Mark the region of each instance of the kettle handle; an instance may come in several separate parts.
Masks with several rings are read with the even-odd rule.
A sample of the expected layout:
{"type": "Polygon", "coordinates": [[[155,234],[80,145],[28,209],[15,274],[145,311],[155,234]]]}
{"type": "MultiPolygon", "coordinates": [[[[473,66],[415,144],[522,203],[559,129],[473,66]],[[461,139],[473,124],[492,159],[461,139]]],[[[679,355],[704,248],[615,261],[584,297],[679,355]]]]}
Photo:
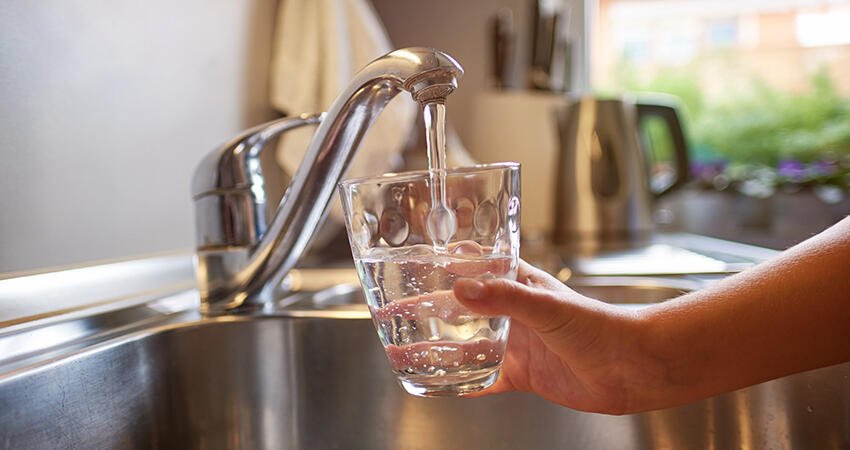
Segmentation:
{"type": "Polygon", "coordinates": [[[675,162],[675,178],[657,189],[653,189],[653,193],[658,197],[673,190],[681,186],[688,181],[689,175],[689,157],[687,144],[677,108],[670,105],[661,104],[637,103],[638,124],[646,117],[657,117],[663,120],[666,124],[672,138],[674,148],[675,162]]]}

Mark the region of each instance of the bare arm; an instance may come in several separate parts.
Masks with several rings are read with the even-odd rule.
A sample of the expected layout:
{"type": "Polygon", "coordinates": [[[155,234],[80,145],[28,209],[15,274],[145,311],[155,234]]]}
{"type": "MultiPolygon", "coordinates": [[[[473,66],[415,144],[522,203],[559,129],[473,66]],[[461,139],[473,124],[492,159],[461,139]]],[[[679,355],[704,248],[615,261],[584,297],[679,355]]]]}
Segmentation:
{"type": "Polygon", "coordinates": [[[776,259],[726,279],[709,288],[645,310],[642,319],[647,329],[646,348],[664,366],[667,377],[665,384],[641,401],[660,406],[685,402],[746,386],[793,373],[850,360],[850,219],[845,219],[826,231],[783,253],[776,259]]]}
{"type": "Polygon", "coordinates": [[[817,236],[781,254],[778,258],[729,278],[709,288],[635,312],[598,302],[573,292],[548,275],[527,265],[522,267],[519,283],[505,280],[458,280],[454,292],[458,300],[469,308],[480,313],[510,315],[514,321],[502,378],[485,394],[514,390],[531,391],[561,405],[594,412],[627,413],[678,405],[796,372],[850,360],[850,217],[817,236]]]}

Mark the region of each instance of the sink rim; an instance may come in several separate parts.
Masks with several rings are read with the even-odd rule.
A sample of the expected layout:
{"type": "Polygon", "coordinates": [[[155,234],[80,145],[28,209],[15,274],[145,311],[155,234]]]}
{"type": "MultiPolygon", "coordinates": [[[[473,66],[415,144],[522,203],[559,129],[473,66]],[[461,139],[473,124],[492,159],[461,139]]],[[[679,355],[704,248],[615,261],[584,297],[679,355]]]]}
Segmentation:
{"type": "Polygon", "coordinates": [[[567,287],[577,286],[578,287],[590,286],[595,287],[616,287],[646,289],[650,290],[658,288],[680,290],[680,291],[691,292],[704,288],[707,284],[704,280],[682,277],[640,276],[575,276],[564,281],[567,287]]]}
{"type": "MultiPolygon", "coordinates": [[[[65,358],[105,343],[127,338],[136,332],[155,333],[157,325],[188,326],[200,320],[234,320],[238,316],[203,317],[197,312],[198,294],[194,279],[193,255],[186,253],[170,253],[109,263],[66,267],[59,271],[0,275],[0,381],[11,372],[65,358]],[[29,303],[34,308],[7,314],[9,308],[29,303]],[[184,303],[171,301],[181,294],[193,297],[184,303]]],[[[251,320],[261,317],[313,318],[343,320],[371,320],[369,309],[363,301],[341,306],[329,304],[342,297],[351,296],[360,290],[356,273],[350,265],[319,268],[301,268],[293,270],[289,288],[294,291],[266,310],[242,312],[238,320],[251,320]],[[305,298],[317,300],[320,307],[299,305],[305,298]]],[[[663,287],[688,291],[699,289],[727,275],[719,275],[708,278],[692,275],[650,276],[645,275],[613,276],[606,275],[590,276],[575,274],[568,284],[586,286],[627,286],[631,289],[663,287]]],[[[776,251],[695,235],[662,233],[656,236],[658,241],[693,249],[708,248],[763,260],[775,255],[776,251]]],[[[646,305],[653,303],[629,303],[625,306],[646,305]]]]}
{"type": "MultiPolygon", "coordinates": [[[[342,283],[316,291],[302,291],[286,296],[271,308],[235,314],[215,316],[204,316],[197,309],[197,290],[179,291],[160,297],[149,297],[142,301],[131,301],[128,307],[120,309],[93,310],[88,314],[75,313],[0,330],[0,348],[25,348],[0,357],[0,383],[33,370],[42,370],[56,363],[84,356],[89,353],[163,332],[213,323],[276,319],[371,320],[371,313],[363,298],[360,284],[342,283]],[[31,341],[40,334],[51,335],[52,328],[54,340],[39,347],[20,347],[21,343],[31,341]],[[57,341],[55,335],[67,326],[77,326],[79,333],[57,341]],[[134,311],[141,312],[123,322],[113,316],[134,311]]],[[[696,280],[658,277],[576,277],[571,280],[577,286],[623,287],[653,289],[658,287],[690,291],[700,288],[696,280]]],[[[626,306],[644,306],[648,303],[613,303],[626,306]]]]}

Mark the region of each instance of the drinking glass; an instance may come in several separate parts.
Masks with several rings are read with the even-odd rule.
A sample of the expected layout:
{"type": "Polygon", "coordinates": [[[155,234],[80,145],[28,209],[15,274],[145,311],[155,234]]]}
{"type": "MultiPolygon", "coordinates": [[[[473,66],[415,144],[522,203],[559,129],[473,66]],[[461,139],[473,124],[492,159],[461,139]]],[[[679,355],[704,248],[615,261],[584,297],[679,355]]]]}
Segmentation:
{"type": "Polygon", "coordinates": [[[347,180],[339,185],[353,257],[374,324],[391,366],[402,386],[409,393],[422,396],[461,395],[486,388],[495,382],[504,357],[510,321],[508,317],[485,317],[473,313],[457,302],[451,289],[457,278],[516,278],[520,239],[520,166],[514,162],[448,169],[441,183],[434,172],[419,171],[347,180]],[[435,201],[441,214],[443,237],[433,240],[427,223],[435,201]],[[442,203],[453,214],[444,214],[433,188],[442,184],[445,190],[442,203]],[[446,229],[451,238],[445,242],[446,229]]]}

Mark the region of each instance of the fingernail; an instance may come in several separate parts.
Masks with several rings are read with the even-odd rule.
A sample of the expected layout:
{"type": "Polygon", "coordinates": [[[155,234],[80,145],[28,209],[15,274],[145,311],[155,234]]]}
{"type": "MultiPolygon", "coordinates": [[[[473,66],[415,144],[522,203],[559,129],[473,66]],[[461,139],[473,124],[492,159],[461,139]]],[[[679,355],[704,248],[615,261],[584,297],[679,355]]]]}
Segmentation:
{"type": "Polygon", "coordinates": [[[456,286],[459,292],[458,293],[463,297],[470,300],[480,300],[484,289],[484,284],[478,280],[470,279],[464,279],[456,281],[456,286]]]}

